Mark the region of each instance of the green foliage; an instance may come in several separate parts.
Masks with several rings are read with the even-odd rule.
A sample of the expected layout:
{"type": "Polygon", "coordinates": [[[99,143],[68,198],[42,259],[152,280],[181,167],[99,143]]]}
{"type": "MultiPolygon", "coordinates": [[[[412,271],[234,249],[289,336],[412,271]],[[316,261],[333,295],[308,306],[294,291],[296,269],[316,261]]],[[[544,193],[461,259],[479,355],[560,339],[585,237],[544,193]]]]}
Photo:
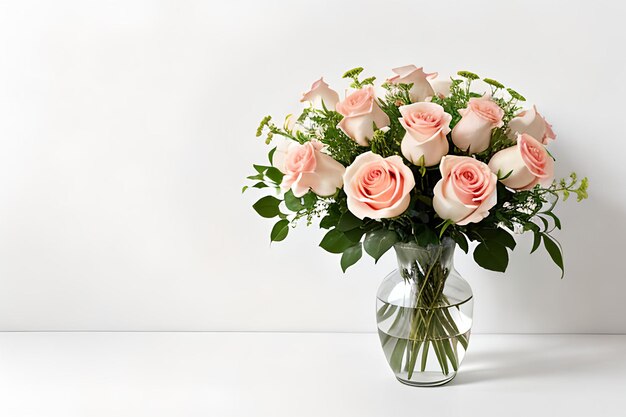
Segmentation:
{"type": "Polygon", "coordinates": [[[507,92],[510,94],[513,99],[520,101],[526,101],[526,99],[520,94],[514,90],[510,88],[506,88],[507,92]]]}
{"type": "Polygon", "coordinates": [[[349,211],[345,211],[341,216],[336,226],[339,231],[346,232],[350,231],[363,225],[363,221],[355,216],[349,211]]]}
{"type": "Polygon", "coordinates": [[[258,200],[253,206],[254,210],[261,216],[266,218],[270,218],[278,216],[280,215],[279,205],[281,201],[275,197],[271,196],[265,196],[258,200]]]}
{"type": "Polygon", "coordinates": [[[475,247],[473,254],[474,260],[482,267],[486,269],[498,272],[505,272],[509,261],[506,247],[502,245],[492,242],[488,243],[482,242],[475,247]]]}
{"type": "Polygon", "coordinates": [[[338,126],[339,122],[342,120],[343,116],[335,111],[327,110],[312,110],[309,114],[308,120],[312,126],[308,130],[310,138],[315,138],[327,146],[327,150],[334,159],[346,166],[352,163],[358,155],[369,150],[369,148],[360,146],[343,132],[338,126]]]}
{"type": "Polygon", "coordinates": [[[362,255],[362,245],[359,241],[359,243],[344,250],[340,262],[341,267],[344,273],[349,267],[353,265],[361,259],[362,255]]]}
{"type": "MultiPolygon", "coordinates": [[[[262,136],[264,131],[267,131],[265,143],[270,144],[273,137],[276,134],[286,137],[286,138],[302,142],[298,137],[293,135],[289,132],[283,128],[277,127],[271,120],[271,116],[267,116],[262,119],[258,127],[256,132],[256,136],[258,137],[262,136]]],[[[272,152],[270,159],[273,154],[272,152]]]]}
{"type": "Polygon", "coordinates": [[[400,143],[398,142],[398,138],[394,137],[391,130],[385,131],[381,130],[377,130],[374,134],[370,141],[370,150],[374,153],[378,154],[384,157],[388,157],[394,155],[398,155],[400,147],[400,143]]]}
{"type": "Polygon", "coordinates": [[[457,74],[458,75],[469,80],[474,80],[479,79],[481,78],[477,75],[471,72],[467,71],[458,71],[457,74]]]}
{"type": "Polygon", "coordinates": [[[358,67],[347,71],[343,74],[342,78],[349,78],[353,80],[350,86],[355,89],[359,89],[366,85],[373,85],[376,78],[374,77],[369,77],[364,79],[360,81],[359,76],[363,71],[363,67],[358,67]]]}
{"type": "Polygon", "coordinates": [[[562,270],[561,279],[564,275],[564,266],[563,262],[562,251],[559,243],[554,239],[547,234],[545,232],[542,236],[545,249],[549,254],[554,263],[562,270]]]}
{"type": "Polygon", "coordinates": [[[351,78],[353,79],[357,77],[363,72],[364,68],[360,67],[356,67],[345,72],[342,76],[342,78],[351,78]]]}
{"type": "Polygon", "coordinates": [[[366,235],[363,244],[365,251],[377,262],[383,254],[387,252],[394,244],[398,242],[398,235],[392,230],[378,229],[370,232],[366,235]]]}
{"type": "Polygon", "coordinates": [[[506,87],[499,82],[495,80],[488,78],[484,78],[483,81],[488,84],[496,88],[497,89],[503,89],[506,87]]]}
{"type": "Polygon", "coordinates": [[[289,229],[289,221],[285,219],[280,219],[273,227],[270,236],[270,241],[282,241],[287,237],[289,229]]]}
{"type": "Polygon", "coordinates": [[[347,237],[344,233],[336,229],[333,229],[326,233],[326,234],[320,243],[319,246],[331,253],[339,254],[344,252],[347,249],[354,245],[354,242],[347,237]]]}
{"type": "Polygon", "coordinates": [[[288,190],[285,194],[284,197],[284,201],[287,208],[288,209],[293,212],[298,212],[303,209],[304,209],[304,206],[301,198],[295,197],[292,191],[288,190]]]}

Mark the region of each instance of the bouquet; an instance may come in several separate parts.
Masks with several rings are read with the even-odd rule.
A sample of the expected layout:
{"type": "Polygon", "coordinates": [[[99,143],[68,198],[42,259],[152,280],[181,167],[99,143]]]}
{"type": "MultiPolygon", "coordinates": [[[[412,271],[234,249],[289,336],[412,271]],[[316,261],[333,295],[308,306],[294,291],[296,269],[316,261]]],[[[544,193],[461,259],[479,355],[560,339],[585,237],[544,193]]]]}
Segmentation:
{"type": "Polygon", "coordinates": [[[459,303],[454,311],[445,289],[455,243],[467,254],[473,241],[473,257],[479,266],[504,273],[516,242],[512,235],[526,232],[534,234],[531,254],[542,245],[564,275],[562,247],[551,233],[562,225],[554,210],[558,201],[574,194],[579,202],[587,197],[588,178],[579,179],[575,173],[564,179],[554,180],[554,158],[548,147],[556,137],[552,127],[535,107],[523,108],[524,96],[494,80],[464,70],[449,79],[411,65],[393,69],[394,75],[382,83],[381,95],[374,87],[375,77],[362,78],[363,68],[350,69],[342,77],[351,81],[343,99],[320,78],[300,99],[306,104],[300,114],[288,115],[280,127],[268,116],[261,121],[256,136],[264,135],[270,148],[268,165],[254,165],[251,188],[271,190],[271,194],[261,198],[252,206],[261,217],[278,219],[271,230],[270,241],[282,241],[300,221],[310,225],[319,218],[319,226],[328,230],[319,245],[328,252],[340,255],[343,272],[362,258],[364,251],[376,261],[394,246],[400,263],[400,274],[409,289],[410,304],[383,302],[377,310],[381,340],[391,366],[400,380],[410,384],[418,362],[422,372],[428,368],[428,352],[433,350],[440,372],[446,377],[461,362],[460,347],[466,350],[470,327],[465,330],[459,303]],[[436,251],[406,252],[409,247],[440,248],[436,251]]]}
{"type": "Polygon", "coordinates": [[[374,87],[375,77],[360,78],[363,68],[350,69],[342,76],[352,81],[344,100],[320,78],[300,100],[309,104],[300,115],[288,115],[282,127],[276,126],[269,115],[263,119],[256,133],[261,137],[265,131],[267,144],[273,143],[276,134],[284,137],[269,152],[269,165],[254,165],[253,188],[277,190],[279,196],[267,195],[252,206],[264,218],[278,218],[270,233],[271,242],[285,240],[290,228],[304,218],[309,226],[315,218],[321,218],[320,227],[328,230],[320,244],[324,250],[341,255],[341,266],[344,271],[362,257],[363,250],[377,260],[397,242],[415,241],[422,246],[439,242],[446,236],[452,238],[467,254],[470,241],[478,242],[473,251],[474,260],[485,269],[504,272],[508,264],[508,254],[516,245],[511,233],[529,232],[534,234],[533,252],[542,244],[554,262],[564,272],[561,246],[550,232],[562,226],[554,210],[559,199],[575,194],[578,202],[587,197],[588,178],[579,181],[575,173],[564,179],[554,180],[554,158],[547,146],[556,136],[551,126],[535,108],[521,109],[525,98],[517,92],[490,78],[481,79],[490,91],[476,92],[471,86],[480,77],[468,71],[459,71],[456,77],[445,79],[411,65],[394,69],[395,75],[381,85],[386,91],[384,97],[377,97],[374,87]]]}

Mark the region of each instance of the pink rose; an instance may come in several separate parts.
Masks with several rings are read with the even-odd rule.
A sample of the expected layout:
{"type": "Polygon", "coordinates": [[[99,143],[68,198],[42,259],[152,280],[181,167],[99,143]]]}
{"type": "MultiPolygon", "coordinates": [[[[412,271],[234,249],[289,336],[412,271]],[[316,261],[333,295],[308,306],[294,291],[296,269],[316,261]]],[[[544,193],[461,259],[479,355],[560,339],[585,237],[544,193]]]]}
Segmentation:
{"type": "Polygon", "coordinates": [[[538,184],[548,185],[552,181],[554,174],[554,161],[545,148],[538,140],[527,134],[522,134],[517,136],[517,144],[511,147],[502,150],[493,155],[488,165],[492,172],[497,173],[502,177],[506,176],[510,172],[509,176],[500,181],[506,186],[512,189],[519,190],[531,189],[538,184]]]}
{"type": "Polygon", "coordinates": [[[320,79],[314,82],[308,92],[304,93],[300,101],[303,102],[307,101],[311,103],[314,108],[323,109],[322,101],[327,110],[334,110],[339,101],[339,97],[338,93],[330,88],[328,84],[323,81],[323,78],[320,79]]]}
{"type": "Polygon", "coordinates": [[[440,168],[442,178],[434,187],[433,208],[442,219],[448,219],[459,225],[466,225],[470,223],[477,223],[489,215],[489,211],[497,202],[496,186],[498,177],[491,171],[487,165],[471,157],[455,156],[444,156],[441,161],[440,168]]]}
{"type": "Polygon", "coordinates": [[[438,164],[443,156],[447,154],[449,149],[448,141],[446,136],[450,131],[449,124],[452,118],[449,114],[445,113],[443,107],[437,104],[428,102],[419,102],[413,104],[399,107],[399,111],[403,117],[399,119],[406,132],[401,143],[402,154],[415,165],[420,165],[420,159],[424,156],[424,166],[433,166],[438,164]]]}
{"type": "Polygon", "coordinates": [[[411,170],[403,162],[401,157],[396,155],[385,158],[371,152],[367,152],[358,156],[346,170],[344,177],[344,189],[346,193],[348,209],[357,217],[361,219],[366,217],[374,219],[397,217],[408,208],[410,201],[410,192],[415,186],[414,178],[411,170]]]}
{"type": "Polygon", "coordinates": [[[396,68],[395,67],[392,71],[397,74],[386,81],[395,84],[413,84],[409,92],[409,96],[413,102],[424,101],[427,97],[432,97],[435,93],[427,77],[436,76],[436,73],[432,74],[428,74],[424,72],[422,67],[417,68],[414,64],[396,68]]]}
{"type": "Polygon", "coordinates": [[[462,118],[452,130],[452,140],[459,149],[473,153],[479,153],[484,151],[489,148],[492,129],[503,126],[502,119],[504,112],[497,104],[487,97],[481,98],[471,98],[466,109],[459,109],[462,118]]]}
{"type": "Polygon", "coordinates": [[[373,87],[369,86],[358,90],[348,96],[336,105],[336,111],[344,116],[338,126],[343,132],[362,146],[369,146],[369,139],[374,135],[374,123],[378,129],[388,126],[390,122],[389,118],[385,112],[378,105],[373,87]]]}
{"type": "Polygon", "coordinates": [[[321,152],[324,144],[315,140],[302,144],[289,140],[285,140],[278,145],[273,158],[273,164],[285,175],[280,185],[283,191],[290,189],[296,197],[301,197],[311,189],[314,193],[320,196],[329,196],[334,194],[338,188],[342,187],[345,168],[330,156],[321,152]]]}
{"type": "Polygon", "coordinates": [[[535,105],[532,109],[526,110],[521,112],[509,121],[508,126],[513,137],[517,137],[517,134],[527,133],[534,138],[536,138],[546,146],[550,140],[555,140],[556,136],[552,129],[552,125],[549,124],[541,114],[537,110],[535,105]]]}

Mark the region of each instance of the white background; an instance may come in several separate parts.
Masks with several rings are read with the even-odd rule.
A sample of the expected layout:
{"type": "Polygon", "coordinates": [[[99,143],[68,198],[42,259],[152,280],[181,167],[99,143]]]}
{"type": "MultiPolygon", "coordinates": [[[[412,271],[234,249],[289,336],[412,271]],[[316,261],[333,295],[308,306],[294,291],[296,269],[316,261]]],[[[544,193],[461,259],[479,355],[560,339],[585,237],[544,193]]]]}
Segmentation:
{"type": "Polygon", "coordinates": [[[229,330],[374,331],[374,294],[381,279],[395,264],[391,253],[376,266],[368,259],[342,276],[338,258],[316,247],[322,234],[314,228],[295,230],[285,242],[269,246],[270,221],[257,217],[250,206],[261,194],[239,193],[253,162],[264,161],[267,148],[254,135],[259,120],[268,113],[278,118],[297,109],[299,97],[320,74],[340,92],[346,85],[339,77],[347,69],[360,65],[381,80],[390,75],[390,68],[411,63],[446,74],[465,68],[515,88],[539,106],[559,136],[550,151],[556,156],[560,176],[575,170],[590,177],[590,199],[583,203],[567,202],[558,209],[566,230],[557,235],[564,246],[567,271],[564,281],[544,252],[529,256],[530,239],[521,238],[506,275],[483,271],[461,252],[456,258],[457,268],[470,282],[476,294],[475,327],[476,332],[626,332],[624,248],[626,206],[624,142],[625,7],[622,2],[467,1],[307,1],[254,2],[126,1],[93,2],[61,1],[0,2],[0,330],[229,330]]]}

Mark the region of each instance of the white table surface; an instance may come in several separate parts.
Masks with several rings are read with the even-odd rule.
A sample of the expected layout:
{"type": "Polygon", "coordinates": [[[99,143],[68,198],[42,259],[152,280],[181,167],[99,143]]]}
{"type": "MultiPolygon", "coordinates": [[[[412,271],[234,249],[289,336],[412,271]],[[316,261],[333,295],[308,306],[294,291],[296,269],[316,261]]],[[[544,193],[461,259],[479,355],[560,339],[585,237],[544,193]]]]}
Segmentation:
{"type": "Polygon", "coordinates": [[[626,416],[626,336],[596,335],[472,335],[468,355],[455,380],[446,386],[434,388],[413,388],[398,383],[386,365],[376,334],[276,333],[0,333],[0,417],[177,416],[245,417],[260,416],[492,416],[626,416]]]}

